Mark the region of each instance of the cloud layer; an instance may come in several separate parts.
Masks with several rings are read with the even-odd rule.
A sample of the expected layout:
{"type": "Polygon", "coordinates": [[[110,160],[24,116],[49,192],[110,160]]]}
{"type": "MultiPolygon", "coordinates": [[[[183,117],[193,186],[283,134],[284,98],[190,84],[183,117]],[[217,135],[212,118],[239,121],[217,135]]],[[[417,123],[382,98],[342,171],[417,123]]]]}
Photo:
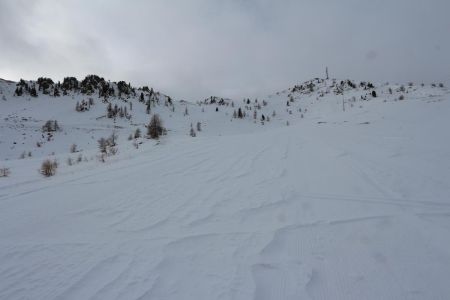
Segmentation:
{"type": "Polygon", "coordinates": [[[449,0],[398,0],[394,1],[380,0],[291,0],[279,1],[257,0],[189,0],[116,1],[112,0],[69,0],[63,1],[41,0],[32,1],[18,0],[2,0],[0,4],[0,77],[14,80],[48,75],[56,80],[68,75],[80,77],[93,73],[115,80],[126,80],[138,85],[150,85],[176,97],[192,100],[201,99],[213,94],[228,97],[255,97],[288,87],[298,82],[323,75],[326,65],[333,77],[371,80],[380,82],[389,81],[407,82],[450,81],[450,19],[448,15],[450,4],[449,0]]]}

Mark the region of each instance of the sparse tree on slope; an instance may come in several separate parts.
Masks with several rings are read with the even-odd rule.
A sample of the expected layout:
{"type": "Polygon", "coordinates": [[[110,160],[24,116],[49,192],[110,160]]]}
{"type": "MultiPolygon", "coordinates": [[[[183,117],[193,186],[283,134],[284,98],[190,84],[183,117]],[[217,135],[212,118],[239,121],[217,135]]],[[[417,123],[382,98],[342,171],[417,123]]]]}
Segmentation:
{"type": "Polygon", "coordinates": [[[147,127],[147,133],[148,137],[153,139],[157,139],[162,135],[164,130],[162,121],[158,114],[154,114],[156,115],[153,115],[147,127]]]}

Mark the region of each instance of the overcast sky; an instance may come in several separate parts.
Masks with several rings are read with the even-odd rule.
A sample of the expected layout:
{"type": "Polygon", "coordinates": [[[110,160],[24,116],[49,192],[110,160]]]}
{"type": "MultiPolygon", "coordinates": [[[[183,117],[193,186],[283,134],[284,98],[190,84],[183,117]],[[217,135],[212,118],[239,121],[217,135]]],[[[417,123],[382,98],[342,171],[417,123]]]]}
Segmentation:
{"type": "Polygon", "coordinates": [[[450,82],[450,0],[288,0],[284,1],[252,0],[138,0],[134,1],[94,0],[0,0],[0,78],[16,80],[21,78],[34,79],[40,76],[48,76],[58,80],[70,75],[82,78],[87,74],[96,74],[115,81],[124,80],[136,85],[148,85],[178,98],[197,100],[212,95],[241,98],[265,95],[311,78],[324,76],[324,70],[328,65],[332,77],[381,82],[428,82],[437,81],[450,82]]]}

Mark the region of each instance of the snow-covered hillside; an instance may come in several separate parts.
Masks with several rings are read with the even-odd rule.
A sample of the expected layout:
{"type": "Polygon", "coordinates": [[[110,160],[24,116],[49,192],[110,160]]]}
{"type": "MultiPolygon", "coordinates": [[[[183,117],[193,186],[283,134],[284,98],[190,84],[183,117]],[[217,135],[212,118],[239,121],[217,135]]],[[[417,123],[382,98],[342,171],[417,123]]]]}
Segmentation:
{"type": "Polygon", "coordinates": [[[315,79],[261,99],[232,99],[210,98],[193,103],[177,100],[147,89],[130,88],[129,94],[118,96],[118,83],[108,83],[115,93],[100,97],[98,87],[89,95],[79,90],[70,90],[54,98],[56,84],[49,87],[46,95],[36,87],[38,98],[25,93],[15,97],[16,83],[0,80],[0,168],[9,168],[10,176],[0,178],[0,299],[446,299],[450,293],[450,141],[450,94],[446,87],[426,85],[373,84],[348,81],[315,79]],[[145,126],[156,112],[161,116],[168,133],[158,140],[147,139],[145,126]],[[118,134],[117,153],[100,162],[97,139],[118,134]],[[57,175],[47,178],[38,172],[45,158],[58,161],[57,175]],[[128,117],[107,118],[108,104],[127,107],[128,117]],[[41,130],[47,120],[57,120],[61,130],[47,134],[41,130]],[[93,101],[88,111],[75,111],[76,102],[93,101]],[[145,137],[127,139],[139,127],[145,137]],[[189,136],[191,123],[197,137],[189,136]],[[72,143],[77,145],[76,152],[70,151],[72,143]]]}

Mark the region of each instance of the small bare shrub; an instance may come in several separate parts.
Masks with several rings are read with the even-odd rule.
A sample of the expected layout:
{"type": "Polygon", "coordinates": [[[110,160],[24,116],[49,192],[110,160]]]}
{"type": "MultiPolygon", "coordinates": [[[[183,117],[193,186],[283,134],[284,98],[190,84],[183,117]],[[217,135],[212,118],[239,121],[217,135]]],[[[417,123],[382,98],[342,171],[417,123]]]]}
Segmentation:
{"type": "Polygon", "coordinates": [[[58,122],[55,120],[49,120],[43,125],[42,130],[44,132],[50,133],[52,132],[59,131],[60,129],[58,122]]]}
{"type": "Polygon", "coordinates": [[[52,161],[49,159],[45,159],[41,166],[40,173],[46,177],[50,177],[54,175],[55,175],[58,165],[56,160],[52,161]]]}
{"type": "Polygon", "coordinates": [[[77,145],[76,144],[72,144],[70,147],[70,153],[74,153],[77,152],[77,145]]]}
{"type": "Polygon", "coordinates": [[[116,155],[118,151],[118,148],[116,147],[110,147],[108,153],[108,155],[116,155]]]}
{"type": "Polygon", "coordinates": [[[114,130],[113,132],[108,139],[108,142],[111,147],[113,147],[117,145],[117,141],[118,137],[117,133],[114,130]]]}
{"type": "Polygon", "coordinates": [[[8,168],[0,168],[0,177],[8,177],[10,174],[10,169],[8,168]]]}
{"type": "Polygon", "coordinates": [[[98,140],[98,146],[100,151],[100,155],[99,157],[100,161],[105,162],[106,157],[108,156],[115,155],[118,151],[117,145],[116,140],[117,142],[117,135],[114,131],[111,136],[107,139],[103,138],[103,137],[98,140]]]}
{"type": "Polygon", "coordinates": [[[405,96],[404,95],[400,95],[399,98],[399,100],[404,100],[405,98],[405,96]]]}

